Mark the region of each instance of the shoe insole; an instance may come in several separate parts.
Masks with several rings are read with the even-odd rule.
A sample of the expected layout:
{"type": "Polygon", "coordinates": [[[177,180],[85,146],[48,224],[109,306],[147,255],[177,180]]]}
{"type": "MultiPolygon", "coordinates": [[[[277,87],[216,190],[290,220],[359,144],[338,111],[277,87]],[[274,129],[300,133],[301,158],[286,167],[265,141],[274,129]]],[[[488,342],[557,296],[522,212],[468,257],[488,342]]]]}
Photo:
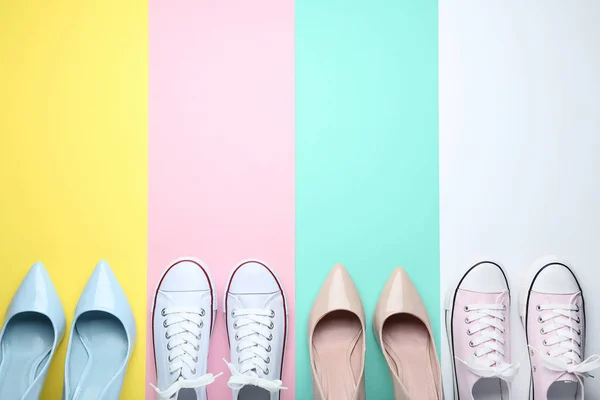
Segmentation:
{"type": "Polygon", "coordinates": [[[548,397],[548,400],[567,400],[565,399],[575,400],[577,397],[579,387],[579,383],[575,381],[555,381],[549,388],[547,393],[548,397]]]}
{"type": "Polygon", "coordinates": [[[184,388],[179,391],[178,394],[171,397],[172,399],[183,400],[199,400],[197,395],[195,389],[189,388],[184,388]]]}
{"type": "Polygon", "coordinates": [[[262,388],[255,386],[244,386],[240,391],[238,395],[238,400],[270,400],[270,393],[266,390],[262,388]]]}
{"type": "MultiPolygon", "coordinates": [[[[498,378],[482,378],[477,381],[473,387],[472,391],[473,399],[476,400],[509,400],[508,389],[506,382],[498,378]]],[[[561,400],[565,400],[567,398],[561,398],[561,400]]]]}
{"type": "Polygon", "coordinates": [[[392,366],[408,394],[411,400],[437,400],[438,396],[432,366],[432,345],[429,333],[425,325],[416,317],[405,314],[391,316],[385,321],[383,329],[383,349],[392,361],[392,366]]]}
{"type": "Polygon", "coordinates": [[[363,331],[360,321],[356,315],[345,311],[337,311],[325,316],[316,326],[313,335],[313,351],[316,357],[314,361],[316,371],[319,377],[324,394],[328,400],[347,400],[352,398],[356,391],[360,372],[363,361],[363,353],[358,344],[362,339],[363,331]]]}
{"type": "Polygon", "coordinates": [[[110,382],[124,366],[126,359],[128,347],[128,342],[125,330],[121,322],[114,316],[105,312],[93,311],[82,314],[78,319],[75,325],[70,352],[69,377],[71,389],[76,395],[77,400],[98,400],[110,382]]]}
{"type": "Polygon", "coordinates": [[[14,316],[8,323],[1,342],[1,361],[2,368],[0,372],[0,399],[20,399],[43,368],[49,362],[54,340],[54,331],[50,320],[44,315],[33,312],[26,312],[14,316]]]}

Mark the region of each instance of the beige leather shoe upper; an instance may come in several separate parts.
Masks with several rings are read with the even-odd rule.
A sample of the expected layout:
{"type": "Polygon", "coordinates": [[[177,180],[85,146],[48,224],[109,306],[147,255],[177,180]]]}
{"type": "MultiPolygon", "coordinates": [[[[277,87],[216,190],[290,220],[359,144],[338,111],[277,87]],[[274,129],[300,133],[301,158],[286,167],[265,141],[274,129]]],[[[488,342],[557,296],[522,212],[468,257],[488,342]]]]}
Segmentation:
{"type": "Polygon", "coordinates": [[[357,290],[348,272],[341,264],[337,264],[332,269],[321,288],[314,303],[310,314],[308,330],[311,364],[313,376],[313,392],[315,400],[365,400],[364,371],[365,351],[366,347],[365,338],[365,318],[363,306],[357,290]]]}
{"type": "Polygon", "coordinates": [[[442,400],[441,373],[434,340],[427,311],[417,290],[404,269],[396,268],[392,273],[381,294],[376,307],[373,324],[374,333],[381,347],[389,368],[393,383],[395,400],[442,400]]]}

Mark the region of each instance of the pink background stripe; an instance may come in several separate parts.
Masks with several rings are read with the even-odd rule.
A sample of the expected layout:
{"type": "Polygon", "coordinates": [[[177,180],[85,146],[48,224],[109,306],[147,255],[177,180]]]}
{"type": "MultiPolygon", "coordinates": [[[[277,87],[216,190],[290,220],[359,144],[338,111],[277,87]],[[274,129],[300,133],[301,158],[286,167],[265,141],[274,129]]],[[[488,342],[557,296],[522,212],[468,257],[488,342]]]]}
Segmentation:
{"type": "MultiPolygon", "coordinates": [[[[195,256],[204,261],[211,271],[218,289],[219,311],[210,347],[209,373],[226,372],[208,390],[211,399],[228,399],[232,395],[226,385],[229,373],[221,358],[229,358],[222,306],[224,286],[231,269],[244,259],[257,258],[267,262],[277,273],[285,288],[290,307],[290,322],[283,381],[289,390],[283,392],[282,399],[294,399],[295,338],[294,333],[294,198],[294,4],[292,0],[215,1],[197,0],[167,2],[150,0],[149,41],[149,244],[148,303],[150,307],[156,283],[160,275],[173,259],[183,256],[195,256]]],[[[150,318],[148,322],[147,377],[150,382],[155,382],[150,318]]],[[[146,399],[156,399],[154,392],[149,387],[146,399]]]]}

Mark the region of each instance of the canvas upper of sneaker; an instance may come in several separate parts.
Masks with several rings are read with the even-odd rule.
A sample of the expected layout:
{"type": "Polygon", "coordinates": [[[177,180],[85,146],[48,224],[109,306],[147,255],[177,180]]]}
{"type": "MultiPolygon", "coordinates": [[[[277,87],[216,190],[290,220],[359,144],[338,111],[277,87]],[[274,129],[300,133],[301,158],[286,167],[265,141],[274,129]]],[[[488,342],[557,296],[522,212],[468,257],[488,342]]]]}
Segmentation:
{"type": "Polygon", "coordinates": [[[285,389],[281,381],[282,367],[288,330],[287,321],[287,308],[284,291],[281,284],[273,272],[264,263],[257,261],[247,261],[240,264],[232,273],[226,287],[224,312],[230,348],[230,361],[228,365],[232,374],[228,384],[233,390],[233,400],[260,399],[279,400],[279,390],[285,389]]]}
{"type": "Polygon", "coordinates": [[[589,372],[600,367],[600,356],[595,355],[584,360],[585,344],[585,329],[586,325],[583,295],[578,281],[572,269],[567,263],[552,257],[537,261],[531,269],[521,295],[522,318],[525,327],[531,367],[531,388],[530,395],[532,400],[545,400],[553,393],[567,398],[584,399],[583,378],[589,376],[589,372]]]}
{"type": "Polygon", "coordinates": [[[207,373],[207,366],[210,337],[214,323],[217,301],[216,295],[208,269],[199,260],[185,258],[174,261],[160,279],[155,296],[153,310],[153,335],[157,380],[156,388],[160,399],[174,399],[206,400],[206,386],[212,383],[216,377],[207,373]]]}
{"type": "Polygon", "coordinates": [[[508,282],[504,273],[500,266],[491,262],[481,262],[470,268],[463,276],[447,301],[449,343],[453,356],[456,390],[455,398],[463,400],[478,399],[477,393],[487,391],[490,382],[498,394],[510,398],[510,382],[515,378],[519,367],[518,363],[512,364],[510,360],[510,296],[508,282]]]}

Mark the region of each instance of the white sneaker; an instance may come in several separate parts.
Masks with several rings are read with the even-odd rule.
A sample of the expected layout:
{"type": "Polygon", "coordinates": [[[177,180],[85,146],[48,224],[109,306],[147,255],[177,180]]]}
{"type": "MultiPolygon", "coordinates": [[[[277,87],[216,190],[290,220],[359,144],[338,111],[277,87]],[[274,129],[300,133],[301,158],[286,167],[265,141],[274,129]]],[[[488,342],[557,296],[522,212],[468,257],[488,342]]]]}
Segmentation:
{"type": "Polygon", "coordinates": [[[531,367],[530,390],[529,400],[556,400],[565,399],[584,400],[584,378],[590,376],[590,372],[600,367],[600,355],[593,355],[584,360],[586,332],[586,319],[583,294],[573,269],[566,263],[554,257],[547,257],[534,263],[526,279],[520,295],[520,314],[525,329],[531,367]]]}
{"type": "Polygon", "coordinates": [[[229,340],[231,361],[228,365],[232,375],[227,385],[233,390],[233,400],[279,400],[280,395],[279,391],[286,388],[282,386],[281,376],[288,328],[287,315],[287,306],[284,292],[281,284],[275,275],[264,263],[257,261],[245,261],[233,270],[226,287],[224,303],[224,308],[228,338],[229,340]]]}
{"type": "Polygon", "coordinates": [[[206,373],[210,338],[216,317],[217,297],[209,271],[200,261],[192,258],[181,258],[173,262],[161,277],[156,290],[152,310],[153,336],[157,381],[157,386],[152,385],[157,392],[159,400],[207,400],[206,386],[214,382],[216,376],[206,373]]]}

